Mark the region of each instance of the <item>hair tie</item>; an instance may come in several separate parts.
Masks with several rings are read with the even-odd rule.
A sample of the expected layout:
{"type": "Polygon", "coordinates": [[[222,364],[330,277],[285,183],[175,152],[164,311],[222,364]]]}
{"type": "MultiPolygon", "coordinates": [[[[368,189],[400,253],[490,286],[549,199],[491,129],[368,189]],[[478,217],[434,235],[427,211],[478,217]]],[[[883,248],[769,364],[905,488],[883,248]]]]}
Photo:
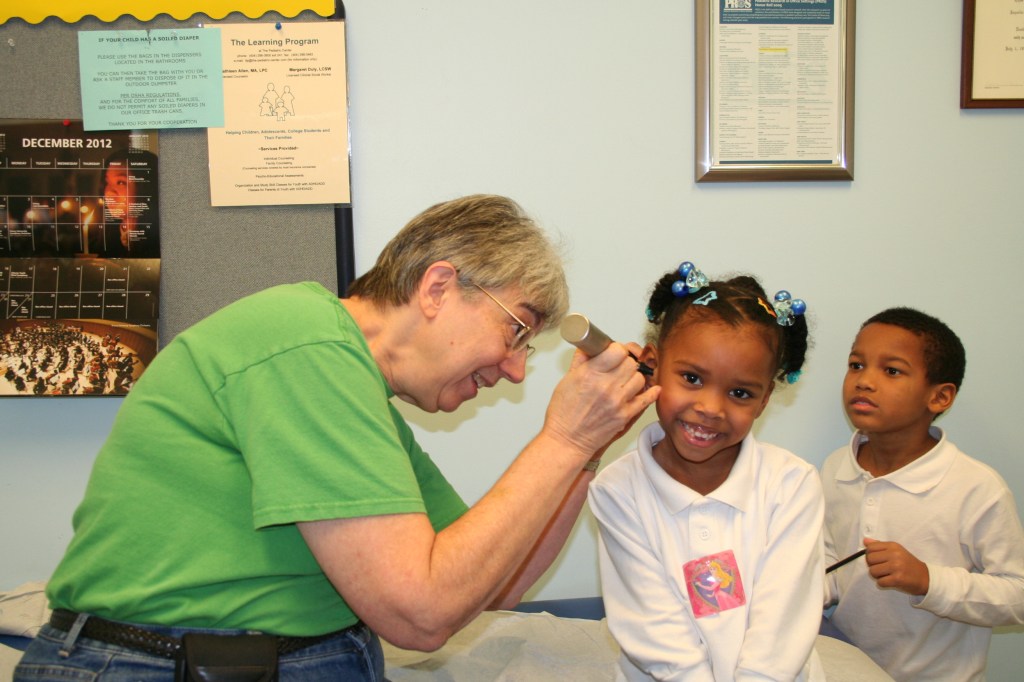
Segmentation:
{"type": "Polygon", "coordinates": [[[773,309],[777,324],[784,326],[789,326],[793,325],[795,317],[805,314],[807,307],[806,303],[801,299],[793,299],[789,291],[781,290],[774,295],[773,309]]]}
{"type": "Polygon", "coordinates": [[[692,262],[686,261],[679,265],[678,272],[682,278],[672,283],[672,293],[677,297],[684,297],[699,290],[708,285],[708,279],[692,262]]]}
{"type": "MultiPolygon", "coordinates": [[[[672,283],[671,291],[674,296],[680,298],[696,292],[708,285],[708,279],[692,262],[686,261],[678,266],[677,271],[680,278],[672,283]]],[[[646,318],[651,323],[655,323],[658,317],[648,306],[645,311],[646,318]]],[[[708,305],[717,295],[694,302],[703,305],[708,305]]]]}

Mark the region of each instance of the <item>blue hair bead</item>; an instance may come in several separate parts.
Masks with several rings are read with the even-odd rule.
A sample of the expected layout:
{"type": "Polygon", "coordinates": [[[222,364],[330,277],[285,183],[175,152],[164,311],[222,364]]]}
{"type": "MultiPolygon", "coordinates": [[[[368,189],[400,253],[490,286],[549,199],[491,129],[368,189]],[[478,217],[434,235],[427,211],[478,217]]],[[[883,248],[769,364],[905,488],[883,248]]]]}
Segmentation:
{"type": "Polygon", "coordinates": [[[785,381],[789,384],[795,384],[799,379],[802,373],[801,369],[795,371],[787,372],[785,376],[785,381]]]}
{"type": "Polygon", "coordinates": [[[807,304],[801,299],[793,299],[790,293],[786,290],[781,290],[775,293],[773,307],[775,314],[777,323],[782,326],[789,326],[793,325],[795,317],[802,315],[807,311],[807,304]]]}
{"type": "MultiPolygon", "coordinates": [[[[674,297],[682,298],[694,293],[708,285],[708,279],[691,261],[684,261],[678,266],[677,271],[679,279],[673,281],[670,288],[674,297]]],[[[649,308],[645,311],[649,321],[654,323],[656,317],[649,308]]],[[[705,305],[712,299],[702,303],[705,305]]]]}

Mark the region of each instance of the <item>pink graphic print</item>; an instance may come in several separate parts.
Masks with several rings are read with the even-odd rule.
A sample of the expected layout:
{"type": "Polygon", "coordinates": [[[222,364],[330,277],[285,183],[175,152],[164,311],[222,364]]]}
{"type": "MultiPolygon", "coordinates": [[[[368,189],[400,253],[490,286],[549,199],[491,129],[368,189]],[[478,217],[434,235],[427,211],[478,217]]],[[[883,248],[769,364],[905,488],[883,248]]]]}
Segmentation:
{"type": "Polygon", "coordinates": [[[744,605],[746,601],[739,569],[732,549],[687,562],[683,567],[684,575],[694,616],[700,618],[744,605]]]}

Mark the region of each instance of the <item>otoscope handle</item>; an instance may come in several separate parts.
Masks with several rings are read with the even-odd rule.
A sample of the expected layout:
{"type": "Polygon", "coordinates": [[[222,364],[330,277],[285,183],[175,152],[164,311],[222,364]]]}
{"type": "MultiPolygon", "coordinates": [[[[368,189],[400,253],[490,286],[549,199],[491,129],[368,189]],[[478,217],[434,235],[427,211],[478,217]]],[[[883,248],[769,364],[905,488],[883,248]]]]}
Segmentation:
{"type": "MultiPolygon", "coordinates": [[[[563,321],[560,329],[563,339],[574,345],[589,357],[593,357],[601,353],[612,343],[612,339],[592,323],[584,315],[577,313],[571,313],[563,321]]],[[[630,353],[631,357],[638,362],[638,371],[646,376],[650,376],[654,373],[651,368],[637,360],[636,356],[630,353]]]]}
{"type": "Polygon", "coordinates": [[[593,357],[604,351],[612,342],[611,338],[593,324],[584,315],[577,313],[571,313],[563,321],[560,329],[563,339],[577,347],[589,357],[593,357]]]}

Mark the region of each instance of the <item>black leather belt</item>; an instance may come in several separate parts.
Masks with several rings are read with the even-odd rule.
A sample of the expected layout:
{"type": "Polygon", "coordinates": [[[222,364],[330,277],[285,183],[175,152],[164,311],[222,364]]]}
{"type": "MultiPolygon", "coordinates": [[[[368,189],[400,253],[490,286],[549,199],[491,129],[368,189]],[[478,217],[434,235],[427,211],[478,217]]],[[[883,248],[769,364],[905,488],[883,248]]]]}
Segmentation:
{"type": "MultiPolygon", "coordinates": [[[[80,632],[80,636],[174,660],[181,659],[182,643],[180,638],[164,635],[136,626],[111,621],[90,615],[80,632]]],[[[295,637],[277,636],[278,655],[283,656],[339,635],[360,626],[360,622],[348,628],[319,636],[305,637],[295,637]]],[[[56,629],[66,632],[70,631],[79,614],[68,610],[57,609],[52,612],[49,624],[56,629]]]]}

